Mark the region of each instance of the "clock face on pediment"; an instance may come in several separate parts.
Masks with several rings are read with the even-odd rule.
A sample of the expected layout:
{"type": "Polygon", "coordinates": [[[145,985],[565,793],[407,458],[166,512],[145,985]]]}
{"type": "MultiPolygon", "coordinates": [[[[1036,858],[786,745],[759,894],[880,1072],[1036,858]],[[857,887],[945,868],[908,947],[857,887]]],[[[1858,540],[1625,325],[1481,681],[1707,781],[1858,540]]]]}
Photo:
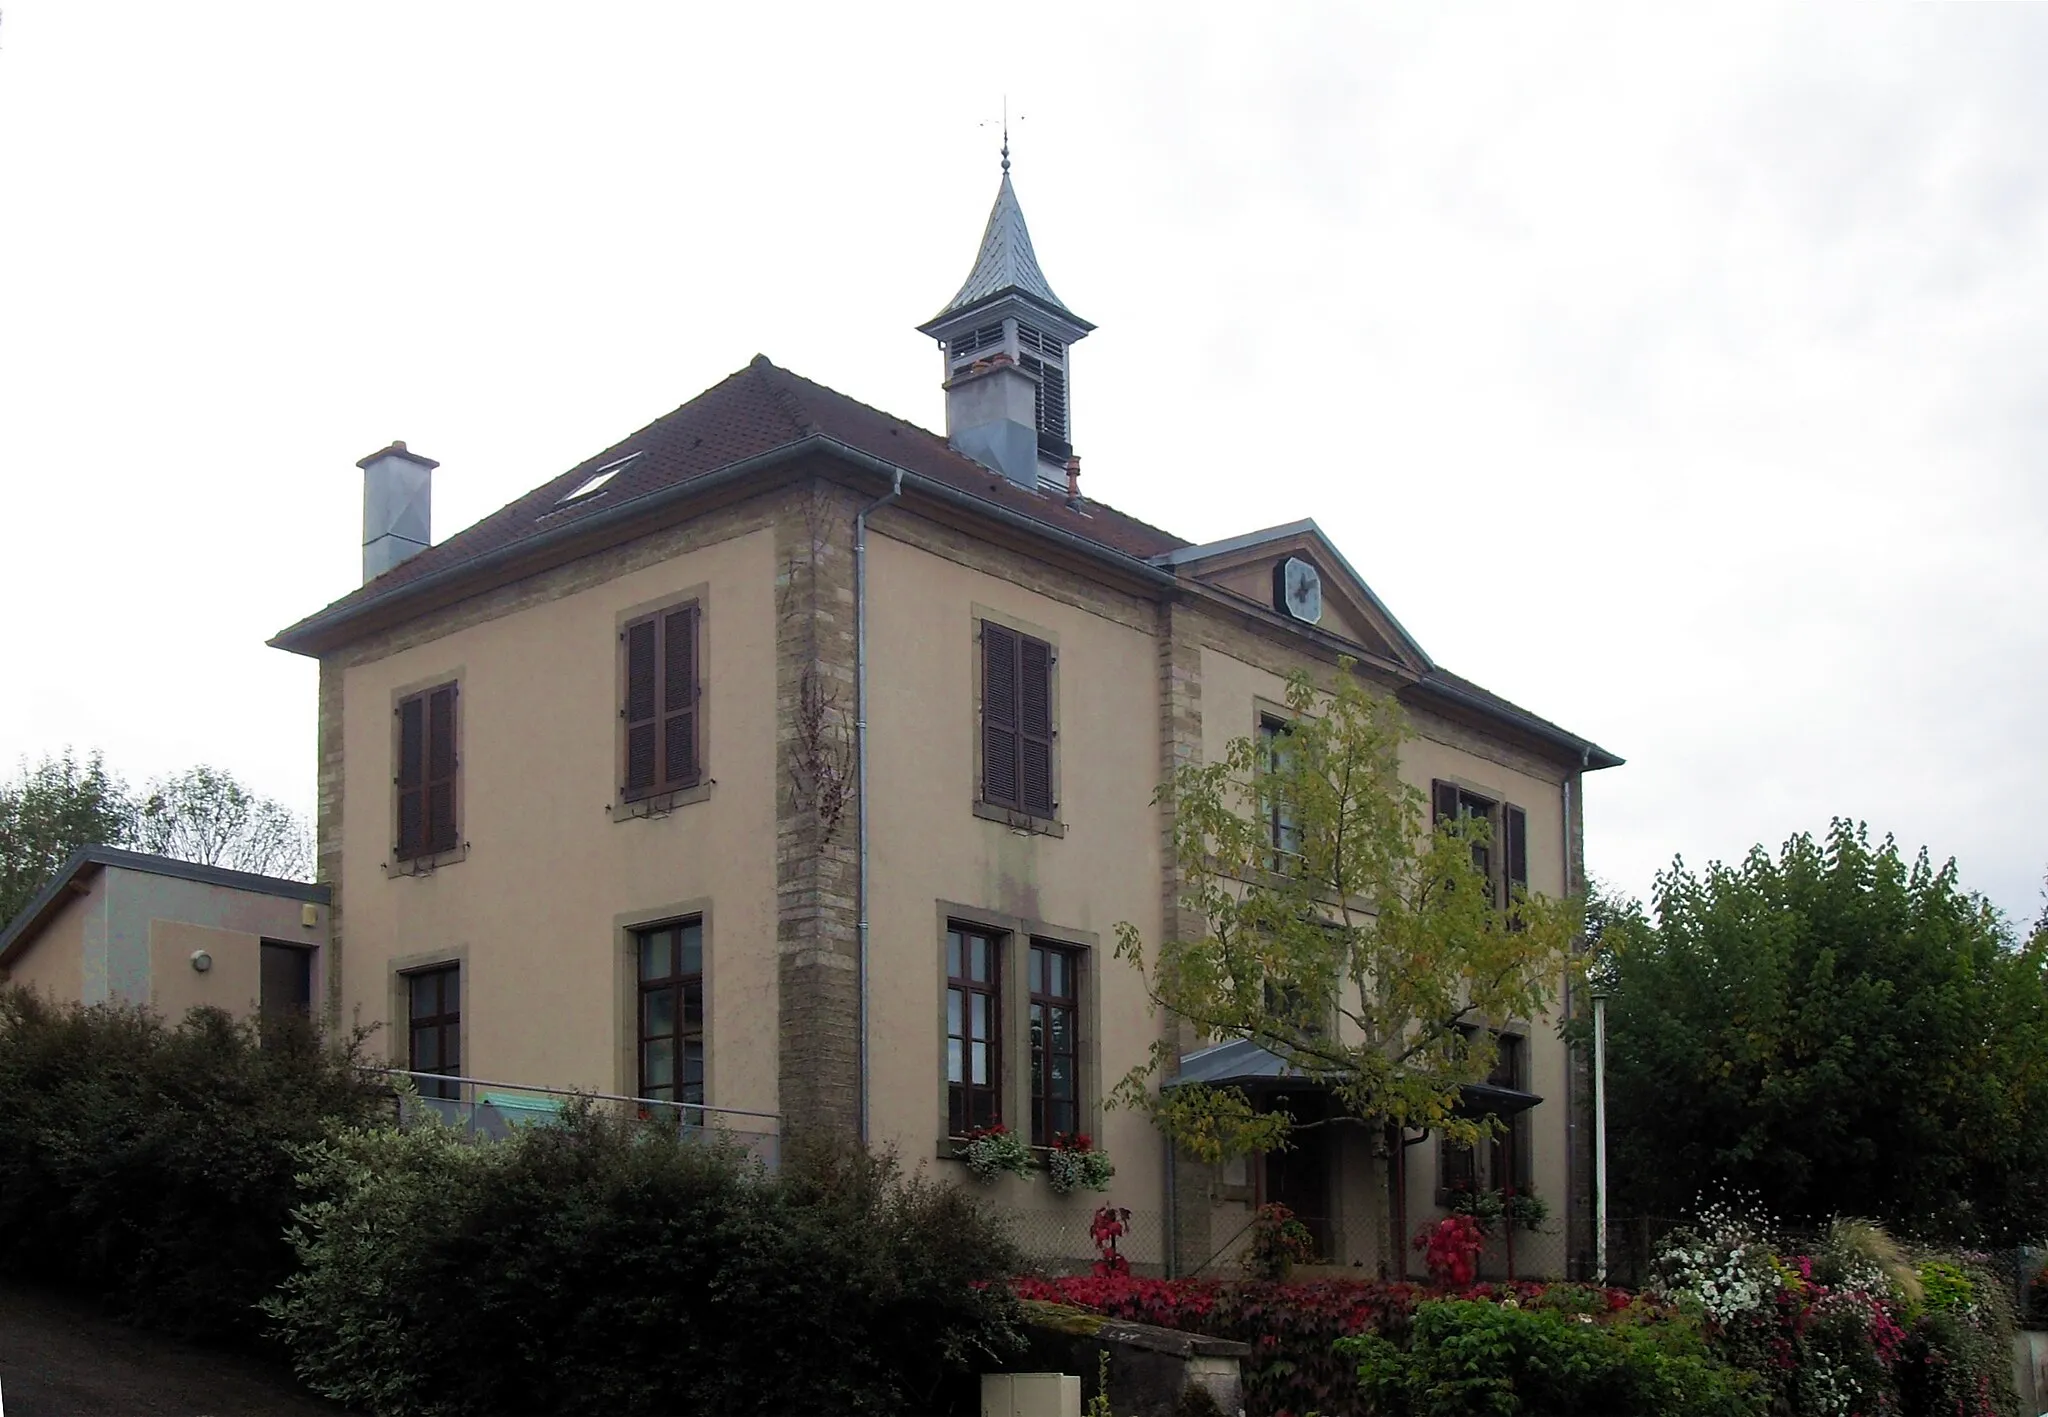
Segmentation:
{"type": "Polygon", "coordinates": [[[1274,565],[1274,596],[1276,609],[1296,620],[1311,624],[1317,624],[1322,618],[1322,581],[1320,573],[1312,563],[1300,557],[1288,556],[1274,565]]]}

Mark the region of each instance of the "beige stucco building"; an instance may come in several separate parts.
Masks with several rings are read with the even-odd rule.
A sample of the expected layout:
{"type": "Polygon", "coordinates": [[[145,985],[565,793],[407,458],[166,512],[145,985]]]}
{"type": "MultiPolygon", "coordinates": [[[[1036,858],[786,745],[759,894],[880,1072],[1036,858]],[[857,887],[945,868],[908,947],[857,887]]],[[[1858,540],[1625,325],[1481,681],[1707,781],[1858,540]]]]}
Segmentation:
{"type": "Polygon", "coordinates": [[[0,984],[24,985],[60,1002],[146,1005],[175,1021],[195,1006],[210,1005],[236,1015],[302,1012],[329,987],[324,948],[329,931],[329,887],[94,845],[77,851],[0,934],[0,984]]]}
{"type": "MultiPolygon", "coordinates": [[[[1282,1195],[1317,1217],[1338,1260],[1388,1265],[1388,1158],[1363,1129],[1305,1155],[1209,1170],[1171,1157],[1146,1118],[1101,1107],[1102,1095],[1173,1023],[1149,1012],[1137,975],[1109,955],[1118,921],[1155,941],[1178,920],[1155,792],[1170,769],[1257,731],[1295,668],[1330,682],[1340,660],[1405,705],[1418,733],[1406,765],[1414,783],[1517,818],[1522,878],[1533,891],[1569,894],[1581,883],[1580,776],[1617,758],[1435,666],[1311,522],[1198,548],[1081,493],[1068,439],[1068,355],[1091,328],[1057,300],[1039,270],[1006,172],[973,275],[926,332],[943,348],[948,435],[936,436],[757,358],[722,383],[439,545],[427,530],[431,463],[397,443],[366,460],[365,584],[273,641],[319,661],[319,876],[334,891],[325,996],[340,1020],[383,1023],[393,1063],[418,1070],[731,1109],[754,1126],[837,1128],[963,1180],[953,1136],[992,1119],[1043,1143],[1056,1131],[1090,1131],[1117,1165],[1109,1195],[1052,1196],[1042,1180],[997,1183],[1034,1249],[1085,1257],[1087,1217],[1104,1198],[1134,1211],[1127,1252],[1144,1265],[1190,1269],[1230,1246],[1255,1200],[1282,1195]]],[[[1585,1192],[1572,1171],[1575,1082],[1550,1018],[1517,1025],[1526,1042],[1512,1088],[1542,1098],[1521,1123],[1528,1180],[1557,1201],[1557,1227],[1585,1192]]],[[[1404,1148],[1410,1226],[1431,1213],[1437,1149],[1404,1148]]]]}

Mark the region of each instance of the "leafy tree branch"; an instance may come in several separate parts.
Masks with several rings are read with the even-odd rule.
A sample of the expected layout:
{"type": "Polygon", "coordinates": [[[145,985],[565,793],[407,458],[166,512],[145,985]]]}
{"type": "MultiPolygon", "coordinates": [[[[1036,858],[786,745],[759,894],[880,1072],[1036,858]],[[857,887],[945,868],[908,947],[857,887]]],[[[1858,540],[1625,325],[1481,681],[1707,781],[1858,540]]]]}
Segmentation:
{"type": "MultiPolygon", "coordinates": [[[[1173,848],[1183,883],[1178,903],[1199,932],[1167,938],[1150,952],[1134,925],[1118,925],[1116,954],[1141,972],[1150,1000],[1212,1041],[1247,1040],[1274,1053],[1301,1079],[1327,1088],[1348,1117],[1477,1140],[1489,1124],[1455,1115],[1461,1087],[1484,1079],[1494,1059],[1489,1029],[1547,1014],[1570,962],[1581,917],[1577,903],[1515,891],[1511,900],[1478,864],[1490,830],[1481,819],[1428,823],[1423,794],[1402,777],[1400,753],[1412,730],[1397,703],[1368,689],[1347,661],[1332,693],[1297,675],[1286,689],[1291,722],[1283,733],[1233,740],[1218,761],[1182,765],[1162,792],[1174,808],[1173,848]]],[[[1185,1149],[1207,1159],[1284,1144],[1288,1120],[1256,1108],[1240,1091],[1191,1085],[1157,1088],[1178,1050],[1165,1039],[1112,1090],[1113,1104],[1142,1108],[1185,1149]]]]}

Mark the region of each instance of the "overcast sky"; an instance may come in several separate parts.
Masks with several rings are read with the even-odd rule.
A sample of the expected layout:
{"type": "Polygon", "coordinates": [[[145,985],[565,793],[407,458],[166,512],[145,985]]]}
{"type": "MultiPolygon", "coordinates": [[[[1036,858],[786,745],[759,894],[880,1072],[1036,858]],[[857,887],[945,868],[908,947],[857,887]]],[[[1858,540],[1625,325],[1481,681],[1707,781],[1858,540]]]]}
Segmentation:
{"type": "Polygon", "coordinates": [[[1592,870],[1639,893],[1677,852],[1696,865],[1850,815],[1959,862],[1965,884],[2031,919],[2048,855],[2043,606],[2048,603],[2048,11],[2037,7],[1493,7],[1127,6],[129,3],[9,0],[0,29],[0,679],[0,761],[96,746],[131,780],[210,761],[311,812],[316,666],[262,642],[360,579],[360,458],[395,437],[437,460],[435,533],[447,535],[702,390],[757,353],[926,426],[943,425],[935,348],[915,332],[965,277],[997,180],[994,118],[1010,95],[1016,183],[1052,286],[1099,329],[1074,355],[1073,426],[1090,494],[1197,541],[1313,515],[1437,661],[1629,758],[1587,786],[1592,870]]]}

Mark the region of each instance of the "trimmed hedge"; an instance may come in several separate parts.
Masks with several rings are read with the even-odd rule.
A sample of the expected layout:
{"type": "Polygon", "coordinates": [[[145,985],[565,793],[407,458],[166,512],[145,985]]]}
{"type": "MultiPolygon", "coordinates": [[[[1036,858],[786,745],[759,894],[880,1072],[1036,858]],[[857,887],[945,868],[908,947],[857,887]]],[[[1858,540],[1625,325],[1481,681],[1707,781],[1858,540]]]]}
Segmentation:
{"type": "Polygon", "coordinates": [[[268,1036],[216,1009],[197,1009],[176,1025],[136,1006],[57,1006],[22,988],[0,990],[0,1242],[0,1272],[102,1298],[120,1316],[191,1339],[249,1341],[262,1332],[257,1306],[295,1264],[283,1234],[297,1194],[292,1151],[342,1125],[367,1121],[389,1102],[355,1070],[351,1045],[332,1046],[303,1024],[271,1028],[268,1036]]]}
{"type": "Polygon", "coordinates": [[[268,1305],[300,1375],[318,1392],[387,1417],[525,1412],[568,1414],[929,1411],[951,1399],[947,1382],[1021,1347],[1015,1301],[1002,1281],[1017,1257],[979,1200],[953,1187],[898,1175],[894,1160],[841,1151],[798,1151],[770,1178],[737,1150],[576,1107],[557,1124],[523,1128],[507,1141],[480,1145],[441,1125],[353,1130],[304,1150],[307,1203],[292,1236],[302,1265],[268,1305]]]}

